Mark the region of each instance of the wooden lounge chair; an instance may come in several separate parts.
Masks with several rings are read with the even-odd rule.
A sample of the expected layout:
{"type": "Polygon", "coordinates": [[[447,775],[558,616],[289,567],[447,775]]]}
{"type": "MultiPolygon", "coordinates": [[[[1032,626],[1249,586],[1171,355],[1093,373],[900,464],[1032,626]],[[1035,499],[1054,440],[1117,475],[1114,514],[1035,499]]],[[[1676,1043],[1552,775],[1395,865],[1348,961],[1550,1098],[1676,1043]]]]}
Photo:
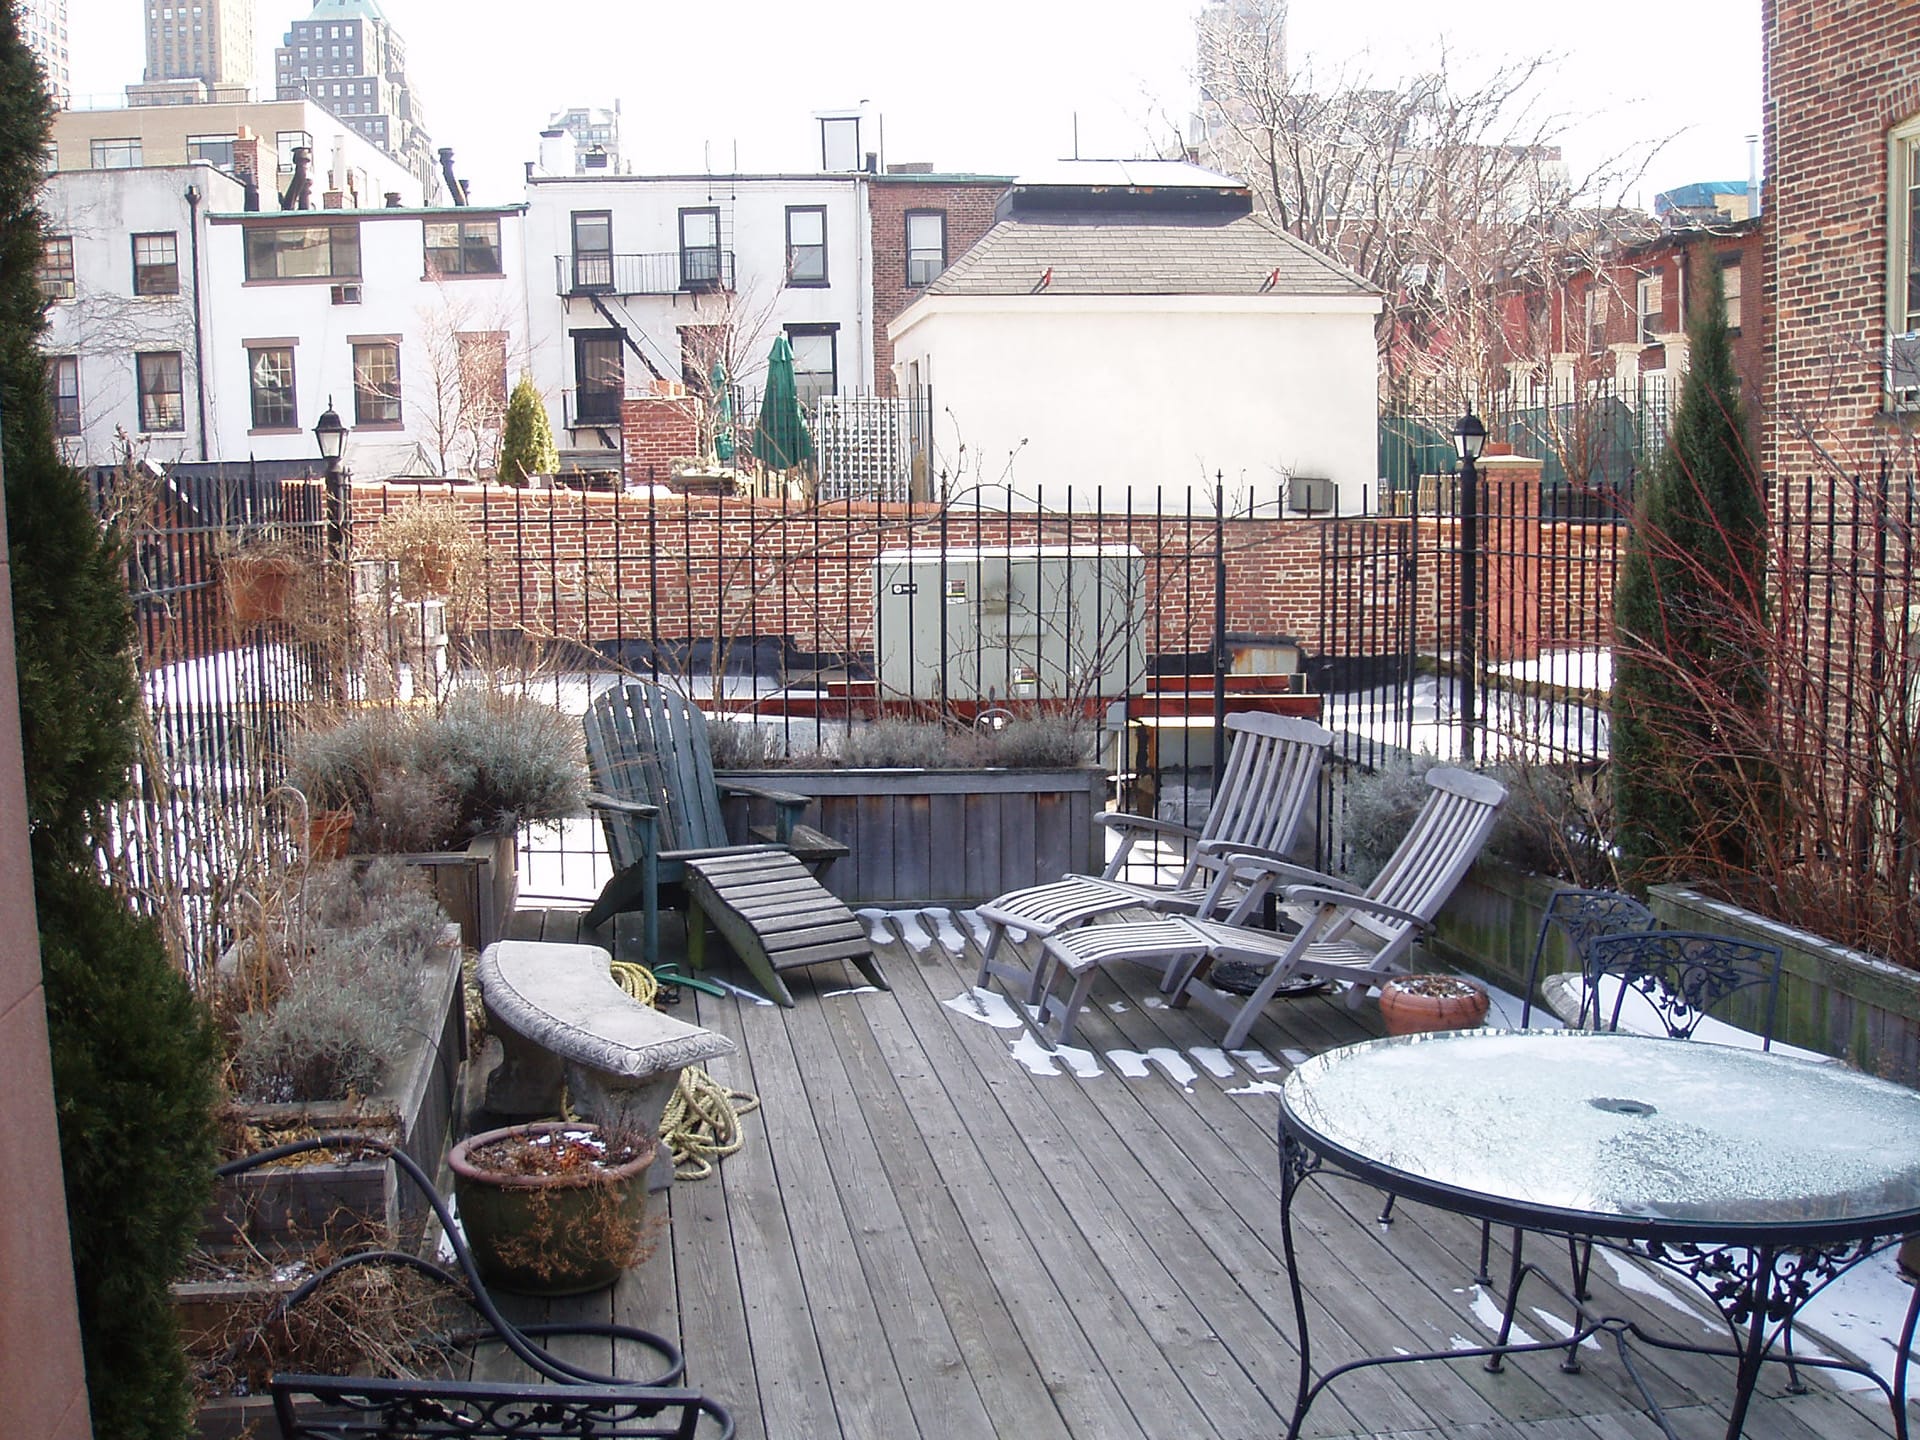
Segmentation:
{"type": "MultiPolygon", "coordinates": [[[[1231,883],[1235,877],[1225,862],[1230,852],[1285,859],[1310,808],[1322,763],[1334,737],[1327,728],[1300,718],[1255,713],[1226,716],[1231,746],[1219,788],[1203,830],[1127,813],[1100,814],[1095,820],[1120,831],[1120,844],[1101,876],[1070,875],[1055,883],[1012,891],[978,907],[978,915],[991,926],[976,984],[983,987],[994,974],[1024,990],[1027,1004],[1037,1004],[1046,966],[1029,969],[998,954],[1008,928],[1044,938],[1113,911],[1138,906],[1165,912],[1212,915],[1226,902],[1246,899],[1248,887],[1231,883]],[[1173,837],[1190,845],[1186,866],[1172,885],[1129,883],[1119,879],[1135,844],[1145,837],[1173,837]]],[[[1239,919],[1244,911],[1236,906],[1230,918],[1239,919]]]]}
{"type": "Polygon", "coordinates": [[[642,910],[644,953],[656,961],[660,955],[658,917],[663,895],[687,909],[689,958],[697,969],[703,959],[705,923],[711,921],[773,998],[787,1007],[795,1002],[778,972],[832,960],[849,961],[876,987],[886,989],[863,924],[817,878],[848,847],[797,820],[809,797],[715,779],[704,716],[685,697],[656,684],[630,680],[595,697],[585,718],[587,753],[595,791],[588,803],[602,819],[616,872],[581,922],[588,929],[629,910],[642,910]],[[721,792],[756,796],[773,804],[777,817],[762,843],[731,844],[720,808],[721,792]]]}
{"type": "Polygon", "coordinates": [[[1042,948],[1047,967],[1039,1000],[1041,1026],[1057,1013],[1060,1040],[1065,1041],[1097,971],[1112,960],[1178,968],[1174,1005],[1196,1002],[1229,1018],[1225,1048],[1242,1046],[1257,1018],[1282,985],[1304,976],[1345,983],[1354,1006],[1376,985],[1407,968],[1404,961],[1416,938],[1425,932],[1483,846],[1508,792],[1486,776],[1439,766],[1426,775],[1431,793],[1408,833],[1375,880],[1364,891],[1336,878],[1264,856],[1237,855],[1230,862],[1258,895],[1263,886],[1277,886],[1286,909],[1301,927],[1292,936],[1216,920],[1176,917],[1140,924],[1090,926],[1052,936],[1042,948]],[[1252,966],[1263,975],[1248,997],[1225,993],[1206,983],[1209,968],[1226,959],[1252,966]],[[1054,977],[1062,971],[1074,978],[1064,1002],[1053,995],[1054,977]]]}

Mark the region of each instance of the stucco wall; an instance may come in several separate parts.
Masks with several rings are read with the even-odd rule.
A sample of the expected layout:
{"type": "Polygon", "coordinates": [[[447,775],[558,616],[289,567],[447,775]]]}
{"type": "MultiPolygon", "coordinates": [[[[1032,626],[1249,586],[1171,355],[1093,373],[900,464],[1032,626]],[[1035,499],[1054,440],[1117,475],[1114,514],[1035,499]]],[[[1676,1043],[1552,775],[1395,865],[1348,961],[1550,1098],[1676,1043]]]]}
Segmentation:
{"type": "Polygon", "coordinates": [[[1237,485],[1270,492],[1283,475],[1325,477],[1338,483],[1342,511],[1357,511],[1376,480],[1376,367],[1372,299],[1156,297],[1037,297],[990,301],[929,296],[909,309],[892,328],[897,377],[916,363],[933,396],[938,467],[963,476],[962,485],[1010,486],[1051,506],[1091,508],[1097,487],[1108,503],[1131,486],[1135,508],[1150,507],[1157,486],[1183,511],[1191,487],[1210,489],[1216,472],[1223,474],[1230,502],[1237,485]]]}

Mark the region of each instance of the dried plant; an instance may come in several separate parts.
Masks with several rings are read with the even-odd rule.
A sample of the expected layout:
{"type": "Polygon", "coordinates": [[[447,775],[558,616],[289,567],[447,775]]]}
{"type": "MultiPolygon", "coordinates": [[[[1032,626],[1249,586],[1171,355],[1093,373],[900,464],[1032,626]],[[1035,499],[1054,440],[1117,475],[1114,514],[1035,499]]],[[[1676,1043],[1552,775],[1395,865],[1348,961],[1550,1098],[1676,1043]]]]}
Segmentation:
{"type": "Polygon", "coordinates": [[[396,561],[400,599],[411,602],[443,598],[448,604],[450,619],[469,621],[478,607],[484,576],[485,551],[466,507],[448,500],[413,500],[383,513],[374,525],[355,530],[355,551],[359,557],[396,561]]]}

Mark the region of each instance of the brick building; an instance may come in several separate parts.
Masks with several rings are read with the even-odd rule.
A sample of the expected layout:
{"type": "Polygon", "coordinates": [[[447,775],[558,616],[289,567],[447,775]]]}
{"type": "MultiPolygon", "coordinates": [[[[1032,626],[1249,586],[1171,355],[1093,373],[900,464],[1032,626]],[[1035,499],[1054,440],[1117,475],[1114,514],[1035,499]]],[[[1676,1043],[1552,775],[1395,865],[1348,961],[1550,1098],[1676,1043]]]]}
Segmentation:
{"type": "Polygon", "coordinates": [[[1011,177],[932,173],[931,167],[892,166],[886,174],[872,177],[869,192],[869,220],[871,228],[874,371],[878,394],[899,394],[892,372],[893,346],[886,333],[888,324],[950,264],[968,251],[994,223],[996,202],[1011,183],[1011,177]]]}
{"type": "Polygon", "coordinates": [[[1889,338],[1920,330],[1920,74],[1920,7],[1902,0],[1861,0],[1841,7],[1818,0],[1767,0],[1763,7],[1765,58],[1765,350],[1769,373],[1761,463],[1770,475],[1800,477],[1819,468],[1815,442],[1802,434],[1811,425],[1822,448],[1856,470],[1909,441],[1920,390],[1912,381],[1890,388],[1886,362],[1889,338]]]}

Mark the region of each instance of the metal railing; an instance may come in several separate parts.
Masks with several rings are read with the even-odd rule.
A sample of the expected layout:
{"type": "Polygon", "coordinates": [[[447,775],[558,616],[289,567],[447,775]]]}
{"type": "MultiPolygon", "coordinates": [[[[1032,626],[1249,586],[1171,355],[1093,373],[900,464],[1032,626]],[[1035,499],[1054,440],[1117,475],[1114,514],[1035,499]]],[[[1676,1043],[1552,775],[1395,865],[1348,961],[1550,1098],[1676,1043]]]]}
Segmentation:
{"type": "Polygon", "coordinates": [[[735,271],[733,251],[697,250],[641,254],[585,251],[555,256],[557,293],[562,296],[590,294],[633,295],[663,295],[733,290],[735,271]]]}

